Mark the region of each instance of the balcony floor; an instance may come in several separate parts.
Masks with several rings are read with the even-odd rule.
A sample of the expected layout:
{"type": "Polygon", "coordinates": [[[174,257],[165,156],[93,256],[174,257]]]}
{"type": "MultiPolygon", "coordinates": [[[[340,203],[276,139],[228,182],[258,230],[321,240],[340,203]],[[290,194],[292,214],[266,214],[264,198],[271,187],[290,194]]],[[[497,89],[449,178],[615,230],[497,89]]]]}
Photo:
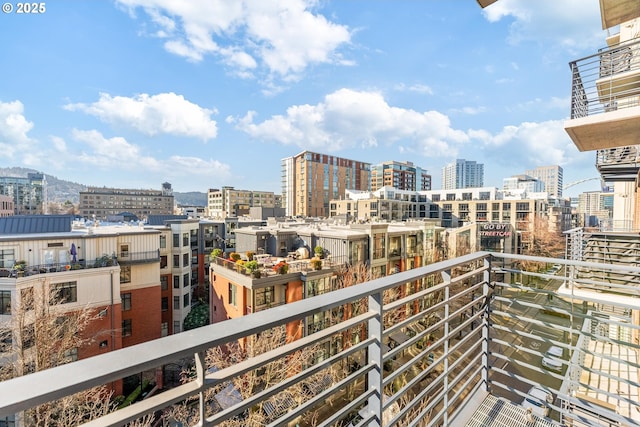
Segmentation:
{"type": "Polygon", "coordinates": [[[470,419],[466,422],[465,427],[556,427],[560,425],[547,418],[541,418],[534,415],[534,422],[527,421],[526,410],[524,407],[512,403],[508,400],[491,395],[487,395],[477,408],[470,419]]]}

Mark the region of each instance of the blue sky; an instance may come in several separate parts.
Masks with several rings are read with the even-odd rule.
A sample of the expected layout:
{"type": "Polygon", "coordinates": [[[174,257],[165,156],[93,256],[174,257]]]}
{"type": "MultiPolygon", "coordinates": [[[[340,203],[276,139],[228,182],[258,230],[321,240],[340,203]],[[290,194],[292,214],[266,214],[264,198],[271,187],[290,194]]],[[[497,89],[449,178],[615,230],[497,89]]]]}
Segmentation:
{"type": "MultiPolygon", "coordinates": [[[[562,127],[569,114],[570,76],[568,62],[593,53],[605,44],[597,0],[500,0],[482,11],[475,0],[283,0],[275,2],[260,0],[136,0],[94,1],[60,0],[45,2],[46,11],[40,15],[0,14],[0,76],[0,167],[25,166],[86,185],[158,189],[165,180],[177,191],[203,191],[229,184],[237,188],[281,192],[280,160],[306,149],[372,163],[409,160],[432,173],[435,190],[440,188],[441,167],[459,157],[485,164],[485,185],[502,187],[502,179],[537,166],[561,164],[566,183],[597,176],[594,152],[579,153],[562,127]]],[[[570,188],[566,195],[598,189],[600,183],[593,181],[570,188]]]]}

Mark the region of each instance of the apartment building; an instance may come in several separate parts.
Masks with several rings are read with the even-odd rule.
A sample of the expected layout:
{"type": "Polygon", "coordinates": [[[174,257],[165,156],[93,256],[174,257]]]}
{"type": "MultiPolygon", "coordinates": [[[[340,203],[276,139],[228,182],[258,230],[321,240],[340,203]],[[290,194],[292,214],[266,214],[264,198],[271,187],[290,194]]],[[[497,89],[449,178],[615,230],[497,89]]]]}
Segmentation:
{"type": "Polygon", "coordinates": [[[442,168],[442,189],[455,189],[481,187],[484,187],[484,165],[475,161],[468,161],[464,159],[457,159],[453,162],[448,164],[442,168]]]}
{"type": "Polygon", "coordinates": [[[5,217],[14,215],[14,208],[15,210],[14,204],[13,197],[6,195],[0,195],[0,217],[5,217]]]}
{"type": "MultiPolygon", "coordinates": [[[[211,303],[212,323],[300,300],[337,289],[336,275],[347,265],[367,264],[375,276],[382,276],[412,269],[433,261],[437,238],[432,225],[420,223],[378,224],[354,224],[346,226],[298,223],[275,223],[267,226],[238,228],[236,232],[237,249],[240,254],[254,253],[259,261],[258,274],[248,271],[221,257],[211,264],[211,303]],[[322,248],[322,267],[315,267],[310,259],[316,253],[316,247],[322,248]],[[287,263],[286,273],[275,271],[280,263],[287,263]]],[[[303,330],[311,333],[331,315],[326,313],[306,320],[303,330]]]]}
{"type": "Polygon", "coordinates": [[[524,190],[530,193],[533,192],[541,192],[545,191],[545,184],[538,179],[525,174],[521,174],[519,175],[515,175],[511,177],[503,179],[503,190],[524,190]]]}
{"type": "Polygon", "coordinates": [[[613,194],[599,191],[590,191],[579,194],[576,212],[580,217],[582,222],[580,226],[590,227],[608,224],[612,218],[613,202],[613,194]]]}
{"type": "Polygon", "coordinates": [[[251,207],[275,208],[277,203],[274,192],[247,190],[238,190],[233,187],[226,186],[219,189],[209,189],[207,197],[207,213],[208,217],[216,219],[223,219],[227,217],[235,217],[249,215],[251,207]]]}
{"type": "Polygon", "coordinates": [[[45,175],[40,173],[28,173],[27,178],[19,177],[0,177],[0,195],[12,197],[14,213],[18,215],[39,214],[45,214],[47,202],[46,195],[47,184],[45,175]]]}
{"type": "Polygon", "coordinates": [[[431,190],[431,176],[423,169],[415,165],[409,161],[404,162],[392,161],[388,161],[371,166],[371,190],[375,191],[385,186],[403,190],[417,191],[424,190],[431,190]]]}
{"type": "Polygon", "coordinates": [[[294,156],[282,159],[282,206],[285,210],[287,216],[324,217],[329,216],[329,201],[343,197],[346,189],[362,190],[368,190],[370,185],[371,165],[367,163],[309,151],[304,151],[294,156]]]}
{"type": "Polygon", "coordinates": [[[563,168],[557,165],[552,165],[550,166],[542,166],[526,171],[525,174],[537,179],[544,183],[544,190],[551,196],[558,197],[562,197],[563,187],[563,168]]]}
{"type": "Polygon", "coordinates": [[[88,187],[86,191],[80,191],[79,211],[80,215],[86,218],[93,218],[101,220],[106,220],[126,214],[132,214],[143,220],[152,215],[172,215],[174,210],[174,197],[170,183],[163,183],[161,190],[128,189],[99,187],[88,187]]]}
{"type": "MultiPolygon", "coordinates": [[[[65,314],[90,309],[96,314],[85,331],[87,342],[83,347],[68,349],[67,361],[79,360],[155,339],[161,337],[161,299],[159,241],[159,231],[129,226],[98,226],[86,227],[81,224],[74,224],[71,216],[61,215],[0,217],[0,323],[12,329],[10,344],[5,343],[3,350],[20,347],[29,354],[37,343],[28,338],[36,333],[37,323],[17,328],[13,327],[13,321],[29,313],[30,300],[35,295],[56,293],[62,298],[59,307],[65,314]]],[[[120,394],[122,385],[115,384],[115,391],[120,394]]],[[[40,370],[35,360],[30,369],[40,370]]]]}

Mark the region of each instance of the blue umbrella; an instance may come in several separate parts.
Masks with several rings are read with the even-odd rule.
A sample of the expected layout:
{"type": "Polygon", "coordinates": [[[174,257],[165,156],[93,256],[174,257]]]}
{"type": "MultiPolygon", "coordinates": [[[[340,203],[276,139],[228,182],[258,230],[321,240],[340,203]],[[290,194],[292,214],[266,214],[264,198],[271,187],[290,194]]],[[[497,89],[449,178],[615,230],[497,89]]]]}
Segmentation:
{"type": "Polygon", "coordinates": [[[75,243],[72,243],[70,250],[70,254],[72,255],[72,262],[76,262],[77,251],[75,243]]]}

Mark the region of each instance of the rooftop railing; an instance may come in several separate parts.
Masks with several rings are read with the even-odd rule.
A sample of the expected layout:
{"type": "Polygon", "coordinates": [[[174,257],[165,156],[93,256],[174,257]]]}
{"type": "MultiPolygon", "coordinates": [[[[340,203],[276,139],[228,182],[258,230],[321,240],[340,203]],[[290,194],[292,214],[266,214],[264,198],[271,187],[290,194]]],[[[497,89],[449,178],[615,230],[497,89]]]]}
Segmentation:
{"type": "Polygon", "coordinates": [[[183,423],[200,426],[234,424],[321,426],[441,426],[490,425],[509,408],[510,425],[519,426],[568,424],[594,426],[639,425],[638,398],[638,292],[631,292],[624,298],[579,287],[576,268],[599,270],[624,269],[637,274],[640,268],[481,252],[395,274],[249,315],[200,328],[0,383],[0,417],[28,410],[79,391],[186,360],[193,373],[181,385],[158,392],[137,403],[86,423],[90,426],[121,425],[149,414],[176,420],[172,407],[184,401],[189,414],[183,423]],[[529,412],[520,404],[532,398],[528,389],[536,386],[552,397],[539,403],[549,417],[529,412]],[[560,369],[545,370],[542,359],[550,346],[561,347],[560,369]],[[266,340],[275,345],[263,352],[256,351],[255,342],[286,328],[286,338],[266,340]],[[225,349],[231,356],[216,364],[211,348],[225,349]],[[226,346],[240,342],[244,351],[239,359],[226,346]],[[284,375],[272,376],[277,367],[286,366],[284,375]]]}

